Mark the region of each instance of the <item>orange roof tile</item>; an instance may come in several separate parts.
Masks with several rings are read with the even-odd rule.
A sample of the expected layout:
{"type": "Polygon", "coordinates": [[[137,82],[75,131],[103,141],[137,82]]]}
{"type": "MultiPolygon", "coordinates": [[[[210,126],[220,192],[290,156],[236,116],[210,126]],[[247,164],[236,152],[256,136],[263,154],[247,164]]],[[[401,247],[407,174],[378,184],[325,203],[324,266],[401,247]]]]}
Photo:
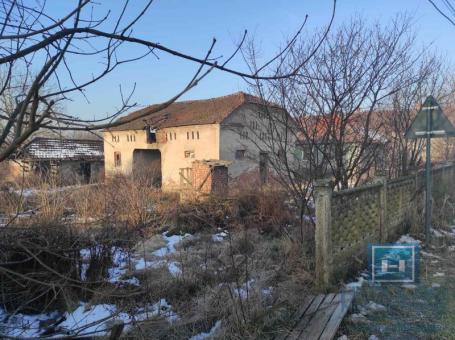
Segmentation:
{"type": "MultiPolygon", "coordinates": [[[[141,130],[148,126],[159,129],[164,128],[182,126],[211,124],[220,123],[232,113],[236,109],[242,105],[250,103],[261,104],[265,102],[257,97],[242,92],[238,92],[233,94],[209,99],[175,102],[163,110],[149,114],[145,116],[110,129],[111,131],[134,130],[141,130]]],[[[120,118],[120,121],[133,117],[139,117],[148,112],[152,112],[159,104],[155,104],[131,113],[124,117],[120,118]]]]}

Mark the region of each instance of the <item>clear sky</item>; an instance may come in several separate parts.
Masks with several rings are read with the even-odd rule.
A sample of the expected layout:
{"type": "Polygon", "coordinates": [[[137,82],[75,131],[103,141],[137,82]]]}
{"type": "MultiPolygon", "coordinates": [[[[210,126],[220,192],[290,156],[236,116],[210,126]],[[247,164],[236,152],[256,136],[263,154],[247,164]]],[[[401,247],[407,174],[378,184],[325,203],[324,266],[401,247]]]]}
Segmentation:
{"type": "MultiPolygon", "coordinates": [[[[214,36],[218,41],[214,55],[227,55],[232,52],[245,29],[260,42],[263,57],[272,56],[284,39],[294,33],[304,19],[305,14],[309,15],[307,30],[322,29],[329,22],[332,0],[156,0],[149,11],[136,26],[134,35],[161,43],[189,54],[202,57],[214,36]]],[[[126,93],[136,82],[136,89],[133,99],[141,105],[151,104],[166,100],[178,91],[188,80],[196,68],[195,64],[159,53],[160,60],[152,57],[122,67],[87,91],[88,103],[81,96],[75,95],[66,108],[69,113],[88,118],[103,116],[112,111],[120,104],[119,84],[126,93]]],[[[335,26],[355,15],[365,16],[370,20],[388,21],[398,13],[407,13],[413,16],[418,35],[419,43],[447,56],[450,62],[455,61],[455,28],[439,15],[427,0],[337,0],[335,26]]],[[[245,89],[244,81],[234,76],[215,71],[196,88],[185,95],[184,99],[205,98],[222,95],[245,89]]],[[[73,60],[76,73],[85,74],[94,66],[84,60],[73,60]]],[[[53,0],[53,10],[63,14],[67,3],[57,0],[53,0]]],[[[114,11],[118,11],[120,1],[101,1],[103,7],[112,7],[114,11]]],[[[243,68],[243,62],[239,56],[229,65],[234,68],[243,68]]],[[[139,52],[134,47],[130,47],[128,53],[139,52]]],[[[142,0],[132,0],[133,4],[142,3],[142,0]]]]}

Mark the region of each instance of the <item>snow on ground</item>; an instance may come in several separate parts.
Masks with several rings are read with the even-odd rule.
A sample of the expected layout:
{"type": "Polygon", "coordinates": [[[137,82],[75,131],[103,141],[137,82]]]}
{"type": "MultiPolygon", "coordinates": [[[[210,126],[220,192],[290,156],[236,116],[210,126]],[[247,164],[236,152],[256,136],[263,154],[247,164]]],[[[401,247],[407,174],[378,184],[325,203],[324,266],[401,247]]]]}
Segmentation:
{"type": "Polygon", "coordinates": [[[174,261],[169,261],[167,264],[168,269],[171,274],[175,277],[181,275],[182,272],[178,265],[178,262],[174,261]]]}
{"type": "Polygon", "coordinates": [[[77,309],[70,313],[65,313],[65,321],[58,328],[68,334],[85,334],[95,332],[97,336],[105,335],[113,321],[121,321],[126,325],[125,328],[127,330],[131,328],[134,322],[141,321],[160,315],[166,318],[167,321],[171,323],[179,319],[178,315],[173,312],[170,304],[165,299],[161,299],[157,303],[148,305],[138,309],[131,314],[124,312],[118,312],[116,305],[106,304],[100,304],[91,306],[85,303],[81,303],[77,309]]]}
{"type": "MultiPolygon", "coordinates": [[[[63,318],[65,320],[56,327],[57,334],[78,335],[82,335],[87,334],[99,336],[106,335],[110,327],[114,321],[122,321],[125,325],[125,330],[129,330],[134,324],[134,322],[141,321],[158,316],[162,316],[170,323],[177,321],[181,318],[172,311],[172,306],[164,299],[160,299],[160,301],[135,310],[134,312],[130,313],[123,312],[118,310],[116,305],[110,304],[105,304],[91,305],[82,301],[74,311],[64,313],[63,318]]],[[[60,317],[57,311],[47,314],[27,315],[23,314],[9,315],[0,308],[0,328],[2,333],[8,336],[26,338],[34,338],[39,337],[44,330],[41,326],[42,321],[56,320],[60,317]]]]}
{"type": "Polygon", "coordinates": [[[316,216],[304,215],[303,214],[303,219],[308,222],[310,222],[311,220],[311,222],[315,223],[316,219],[316,216]]]}
{"type": "Polygon", "coordinates": [[[28,188],[26,189],[18,190],[10,189],[10,192],[13,192],[18,195],[24,197],[22,198],[27,198],[35,194],[37,190],[35,189],[28,188]]]}
{"type": "MultiPolygon", "coordinates": [[[[109,282],[113,284],[126,284],[139,285],[139,280],[134,277],[125,280],[124,277],[131,270],[139,271],[151,268],[158,268],[167,267],[169,273],[177,278],[182,272],[178,262],[173,260],[167,259],[165,257],[176,252],[176,245],[184,239],[190,239],[194,236],[187,234],[182,236],[176,235],[167,236],[167,231],[160,236],[166,245],[152,252],[151,255],[156,258],[148,259],[138,251],[132,254],[119,247],[112,247],[110,251],[112,256],[112,265],[108,270],[109,278],[109,282]]],[[[98,253],[102,251],[101,247],[96,246],[92,248],[85,248],[80,250],[81,264],[81,280],[87,280],[87,272],[89,265],[90,258],[92,253],[98,253]]]]}
{"type": "MultiPolygon", "coordinates": [[[[108,270],[108,278],[109,282],[115,284],[120,283],[124,283],[136,285],[139,285],[139,281],[137,278],[123,279],[121,278],[126,275],[128,271],[130,256],[123,248],[113,246],[110,250],[112,256],[112,260],[113,264],[108,270]]],[[[103,251],[103,247],[96,246],[92,248],[85,248],[80,250],[81,264],[81,280],[86,282],[87,278],[87,272],[92,254],[99,254],[103,251]]]]}
{"type": "Polygon", "coordinates": [[[220,242],[224,241],[224,239],[228,236],[228,232],[227,231],[223,231],[212,235],[212,240],[215,242],[220,242]]]}
{"type": "Polygon", "coordinates": [[[4,227],[9,223],[10,219],[7,217],[3,215],[0,215],[0,227],[4,227]]]}
{"type": "Polygon", "coordinates": [[[419,240],[415,239],[408,234],[404,235],[403,234],[397,242],[398,243],[415,243],[419,244],[422,242],[419,240]]]}
{"type": "MultiPolygon", "coordinates": [[[[172,311],[172,307],[164,298],[157,302],[138,309],[131,314],[117,310],[116,305],[106,304],[92,305],[83,302],[73,311],[64,313],[65,320],[58,327],[63,333],[74,335],[77,330],[79,334],[96,332],[96,335],[105,335],[110,323],[117,320],[122,321],[129,326],[136,321],[141,321],[159,315],[164,316],[168,322],[174,322],[180,318],[172,311]]],[[[140,286],[140,282],[136,277],[124,278],[131,270],[141,270],[149,268],[155,268],[166,267],[173,276],[181,275],[181,270],[177,261],[165,257],[176,252],[176,245],[183,240],[194,237],[189,234],[167,236],[166,232],[160,236],[167,245],[151,253],[155,258],[147,260],[137,251],[132,254],[119,247],[112,247],[110,251],[112,258],[112,266],[108,268],[109,282],[113,284],[128,284],[140,286]]],[[[28,315],[22,314],[10,315],[0,308],[0,333],[15,337],[38,337],[43,330],[39,327],[43,321],[54,320],[60,316],[57,312],[46,314],[28,315]]],[[[101,254],[105,249],[98,245],[91,248],[80,249],[81,267],[81,280],[87,280],[87,272],[92,254],[101,254]]]]}
{"type": "Polygon", "coordinates": [[[218,332],[221,327],[221,320],[218,320],[215,324],[209,331],[210,332],[203,332],[193,336],[188,340],[203,340],[212,337],[218,332]]]}
{"type": "Polygon", "coordinates": [[[158,257],[162,257],[168,254],[174,253],[177,251],[176,250],[175,246],[180,242],[185,239],[191,239],[193,235],[189,234],[186,234],[182,236],[178,235],[175,235],[167,236],[168,232],[165,232],[161,234],[163,239],[166,243],[166,246],[160,248],[152,253],[153,255],[158,257]]]}
{"type": "Polygon", "coordinates": [[[254,283],[254,279],[252,279],[238,287],[236,286],[234,289],[234,294],[241,299],[246,299],[251,292],[252,286],[254,283]]]}
{"type": "Polygon", "coordinates": [[[453,227],[450,227],[450,231],[448,231],[440,229],[433,229],[431,230],[433,234],[437,237],[441,237],[445,236],[453,238],[455,237],[455,227],[451,226],[453,227]]]}
{"type": "Polygon", "coordinates": [[[0,333],[1,333],[10,337],[31,338],[39,337],[40,329],[40,323],[47,320],[52,319],[58,316],[58,313],[56,312],[45,314],[37,314],[33,315],[19,314],[11,315],[7,313],[0,307],[0,333]]]}
{"type": "Polygon", "coordinates": [[[431,231],[434,236],[440,238],[440,237],[444,237],[444,233],[443,235],[442,230],[441,231],[436,229],[431,228],[431,231]]]}
{"type": "Polygon", "coordinates": [[[250,280],[238,286],[236,283],[223,283],[219,284],[219,287],[229,287],[232,291],[235,296],[243,300],[247,299],[248,297],[252,295],[253,291],[260,294],[263,298],[267,298],[271,296],[273,292],[273,287],[266,287],[259,289],[256,283],[258,283],[254,279],[250,279],[250,280]]]}
{"type": "Polygon", "coordinates": [[[345,285],[345,289],[349,291],[354,290],[352,291],[356,291],[361,288],[364,282],[366,281],[364,277],[363,276],[359,276],[356,281],[348,283],[345,285]]]}
{"type": "Polygon", "coordinates": [[[443,260],[442,259],[440,256],[432,254],[433,253],[429,253],[425,251],[421,250],[420,253],[424,256],[432,258],[435,258],[439,260],[443,260]]]}
{"type": "Polygon", "coordinates": [[[128,313],[118,312],[116,306],[111,304],[102,304],[90,306],[88,303],[82,303],[72,312],[67,312],[64,316],[66,320],[59,325],[59,331],[69,335],[78,334],[95,333],[100,336],[102,335],[106,335],[108,328],[107,321],[117,320],[121,320],[125,323],[129,322],[129,317],[128,313]]]}

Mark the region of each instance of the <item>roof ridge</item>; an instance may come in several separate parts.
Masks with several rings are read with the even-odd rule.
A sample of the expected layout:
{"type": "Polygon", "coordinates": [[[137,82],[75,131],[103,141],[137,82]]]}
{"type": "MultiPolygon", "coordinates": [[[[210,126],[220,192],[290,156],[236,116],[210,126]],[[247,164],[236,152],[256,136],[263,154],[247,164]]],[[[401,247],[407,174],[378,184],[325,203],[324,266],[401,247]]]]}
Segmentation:
{"type": "Polygon", "coordinates": [[[59,138],[50,137],[40,136],[36,136],[31,139],[29,143],[25,144],[27,145],[35,141],[39,140],[58,141],[68,141],[75,142],[73,141],[84,142],[98,142],[102,143],[102,139],[89,139],[83,138],[85,139],[73,138],[65,138],[67,137],[59,138]]]}
{"type": "MultiPolygon", "coordinates": [[[[174,103],[191,103],[195,102],[214,101],[220,99],[238,96],[240,95],[246,98],[246,96],[252,96],[242,91],[238,91],[236,92],[225,95],[215,97],[199,99],[195,99],[179,101],[175,101],[174,103]]],[[[148,106],[158,105],[156,104],[152,104],[148,106]]]]}
{"type": "Polygon", "coordinates": [[[118,119],[121,121],[126,119],[131,116],[132,120],[108,130],[116,131],[114,130],[144,129],[144,124],[152,124],[157,126],[166,127],[200,124],[212,124],[221,122],[235,110],[239,107],[246,104],[272,105],[277,106],[276,104],[268,103],[260,98],[242,91],[239,91],[222,96],[202,99],[180,101],[175,101],[165,108],[157,111],[160,107],[160,103],[149,105],[130,113],[118,119]]]}
{"type": "MultiPolygon", "coordinates": [[[[240,94],[243,98],[252,97],[260,98],[253,95],[247,93],[243,91],[238,91],[233,93],[225,95],[215,97],[199,99],[193,99],[178,101],[173,102],[171,105],[180,103],[184,104],[198,102],[210,101],[214,101],[220,99],[238,96],[240,96],[240,94]]],[[[140,110],[145,109],[151,107],[155,105],[159,105],[162,103],[152,103],[154,104],[149,104],[138,110],[140,110]]],[[[137,112],[137,110],[135,111],[132,112],[137,112]]]]}

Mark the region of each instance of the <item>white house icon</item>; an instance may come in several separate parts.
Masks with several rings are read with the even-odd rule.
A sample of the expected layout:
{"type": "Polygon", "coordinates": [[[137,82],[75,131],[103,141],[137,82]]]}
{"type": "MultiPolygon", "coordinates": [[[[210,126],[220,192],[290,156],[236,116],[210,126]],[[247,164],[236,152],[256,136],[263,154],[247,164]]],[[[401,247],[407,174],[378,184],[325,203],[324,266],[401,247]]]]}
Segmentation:
{"type": "Polygon", "coordinates": [[[385,273],[389,272],[389,269],[394,269],[398,268],[398,271],[401,272],[405,272],[405,260],[400,260],[398,261],[398,265],[389,263],[389,260],[382,260],[381,263],[381,272],[385,273]]]}

